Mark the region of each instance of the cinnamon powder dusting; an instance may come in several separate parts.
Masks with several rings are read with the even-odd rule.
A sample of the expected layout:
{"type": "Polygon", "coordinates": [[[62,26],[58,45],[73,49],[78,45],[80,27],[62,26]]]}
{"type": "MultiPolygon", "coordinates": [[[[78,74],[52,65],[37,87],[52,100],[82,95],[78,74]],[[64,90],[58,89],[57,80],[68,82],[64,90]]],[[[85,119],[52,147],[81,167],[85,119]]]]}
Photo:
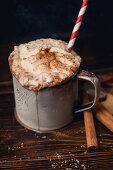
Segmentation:
{"type": "Polygon", "coordinates": [[[14,51],[10,54],[9,59],[9,61],[10,69],[12,73],[21,84],[22,86],[26,86],[30,89],[37,91],[46,87],[49,87],[57,85],[62,83],[72,78],[77,71],[80,65],[81,61],[81,58],[72,50],[69,54],[67,47],[67,43],[63,41],[59,40],[49,39],[40,39],[38,40],[29,42],[29,43],[22,44],[14,47],[14,51]]]}

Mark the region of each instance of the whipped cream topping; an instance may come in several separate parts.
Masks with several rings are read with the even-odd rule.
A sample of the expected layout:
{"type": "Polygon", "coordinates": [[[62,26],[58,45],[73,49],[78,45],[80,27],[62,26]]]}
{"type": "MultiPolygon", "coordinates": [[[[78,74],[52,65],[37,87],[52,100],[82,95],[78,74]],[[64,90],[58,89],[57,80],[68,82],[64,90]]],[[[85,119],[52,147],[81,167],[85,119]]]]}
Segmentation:
{"type": "Polygon", "coordinates": [[[63,41],[59,40],[51,39],[40,39],[38,40],[29,42],[29,43],[22,44],[14,47],[14,51],[10,54],[9,59],[9,63],[12,74],[14,75],[21,84],[22,86],[26,86],[30,89],[38,91],[39,90],[46,87],[49,87],[60,84],[65,81],[69,80],[77,71],[79,67],[81,62],[81,58],[74,51],[68,52],[67,45],[67,43],[63,41]]]}

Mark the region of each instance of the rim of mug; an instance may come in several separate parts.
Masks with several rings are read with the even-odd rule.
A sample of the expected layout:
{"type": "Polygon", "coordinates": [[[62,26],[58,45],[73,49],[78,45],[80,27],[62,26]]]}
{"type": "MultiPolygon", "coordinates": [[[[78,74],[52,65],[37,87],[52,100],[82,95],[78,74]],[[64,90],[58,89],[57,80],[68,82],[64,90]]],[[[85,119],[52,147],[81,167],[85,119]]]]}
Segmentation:
{"type": "Polygon", "coordinates": [[[27,86],[22,86],[21,84],[17,79],[13,73],[12,75],[18,82],[22,87],[30,91],[38,92],[48,88],[54,88],[58,87],[67,83],[69,83],[70,80],[74,80],[77,75],[80,71],[80,69],[78,69],[74,75],[65,81],[64,81],[61,83],[53,86],[47,87],[44,88],[38,91],[32,90],[34,89],[29,89],[29,87],[27,86]]]}

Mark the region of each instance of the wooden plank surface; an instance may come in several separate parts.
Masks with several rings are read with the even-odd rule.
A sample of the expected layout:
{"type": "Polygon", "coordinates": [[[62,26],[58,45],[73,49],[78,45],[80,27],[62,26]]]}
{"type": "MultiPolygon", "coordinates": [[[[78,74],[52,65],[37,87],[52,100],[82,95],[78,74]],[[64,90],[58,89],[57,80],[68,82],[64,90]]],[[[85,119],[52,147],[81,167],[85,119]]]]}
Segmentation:
{"type": "Polygon", "coordinates": [[[99,150],[94,150],[88,151],[86,144],[85,131],[83,118],[83,114],[81,113],[75,117],[75,120],[69,125],[61,129],[52,132],[47,134],[39,134],[26,129],[19,124],[16,120],[14,116],[14,97],[11,90],[11,94],[6,94],[0,95],[0,168],[5,169],[9,168],[14,169],[44,169],[64,169],[68,168],[73,169],[104,169],[109,167],[109,169],[113,169],[113,134],[99,122],[95,119],[95,124],[99,146],[99,150]]]}
{"type": "MultiPolygon", "coordinates": [[[[104,169],[113,170],[113,133],[108,130],[105,126],[95,119],[95,124],[97,136],[99,147],[97,150],[87,150],[84,122],[83,117],[83,113],[76,115],[72,123],[65,127],[55,131],[49,133],[45,133],[41,134],[30,131],[20,125],[16,120],[14,116],[14,105],[15,107],[12,82],[10,73],[7,71],[1,75],[0,88],[0,169],[45,169],[43,170],[50,169],[63,169],[67,170],[76,169],[89,169],[93,170],[98,169],[104,169]]],[[[111,92],[113,95],[113,87],[107,87],[109,86],[103,88],[108,92],[111,92]]],[[[5,57],[3,62],[7,63],[5,57]]],[[[6,70],[8,70],[8,66],[5,65],[6,70]]],[[[106,72],[105,68],[103,72],[106,72]]]]}

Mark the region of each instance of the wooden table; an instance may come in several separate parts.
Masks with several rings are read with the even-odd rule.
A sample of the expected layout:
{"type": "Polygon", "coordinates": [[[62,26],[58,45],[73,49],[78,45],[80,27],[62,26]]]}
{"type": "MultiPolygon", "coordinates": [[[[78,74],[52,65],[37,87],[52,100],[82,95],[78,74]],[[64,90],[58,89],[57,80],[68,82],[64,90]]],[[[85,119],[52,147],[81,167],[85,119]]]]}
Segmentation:
{"type": "MultiPolygon", "coordinates": [[[[46,170],[47,169],[60,169],[64,170],[81,169],[90,169],[92,170],[99,169],[105,170],[103,169],[113,170],[113,134],[97,120],[95,120],[95,123],[98,140],[99,145],[99,149],[95,150],[87,150],[84,122],[83,117],[83,113],[78,114],[71,124],[61,129],[48,133],[41,134],[30,131],[20,125],[16,120],[14,116],[14,107],[15,105],[14,100],[13,87],[10,73],[8,67],[7,58],[1,56],[0,63],[0,67],[2,68],[3,72],[0,77],[1,77],[0,84],[0,169],[42,169],[46,170]],[[2,64],[5,63],[5,65],[2,64]]],[[[113,87],[105,87],[105,91],[113,93],[113,87]]],[[[3,54],[7,56],[7,53],[3,50],[3,54]]],[[[7,50],[9,46],[6,46],[7,50]]],[[[2,45],[1,49],[3,49],[2,45]]]]}

